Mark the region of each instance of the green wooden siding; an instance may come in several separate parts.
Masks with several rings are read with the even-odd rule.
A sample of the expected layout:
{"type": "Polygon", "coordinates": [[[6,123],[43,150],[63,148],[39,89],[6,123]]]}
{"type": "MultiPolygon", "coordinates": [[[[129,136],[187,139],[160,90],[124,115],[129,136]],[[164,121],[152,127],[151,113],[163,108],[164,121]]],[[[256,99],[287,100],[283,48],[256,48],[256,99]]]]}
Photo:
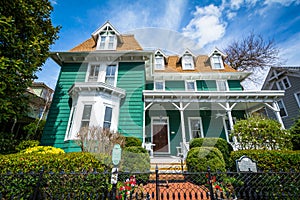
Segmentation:
{"type": "Polygon", "coordinates": [[[241,91],[242,89],[242,87],[239,80],[228,80],[227,83],[228,81],[229,90],[236,91],[241,91]]]}
{"type": "Polygon", "coordinates": [[[126,92],[126,97],[122,101],[120,107],[119,118],[118,131],[125,136],[129,136],[136,137],[142,139],[143,133],[143,94],[142,92],[145,88],[145,78],[144,63],[139,62],[130,63],[126,62],[122,63],[122,61],[119,65],[117,83],[117,87],[124,89],[126,92]]]}
{"type": "Polygon", "coordinates": [[[197,80],[196,83],[198,92],[199,91],[216,91],[217,89],[216,81],[214,80],[197,80]]]}
{"type": "Polygon", "coordinates": [[[184,91],[185,89],[185,82],[183,81],[165,81],[165,90],[174,91],[184,91]]]}
{"type": "Polygon", "coordinates": [[[50,110],[47,119],[41,141],[41,145],[48,146],[52,146],[64,149],[65,153],[66,152],[80,151],[80,148],[74,142],[70,141],[64,141],[65,136],[69,118],[71,107],[71,100],[68,94],[68,91],[72,85],[76,82],[84,82],[87,68],[87,64],[65,64],[61,69],[56,86],[54,95],[50,110]]]}

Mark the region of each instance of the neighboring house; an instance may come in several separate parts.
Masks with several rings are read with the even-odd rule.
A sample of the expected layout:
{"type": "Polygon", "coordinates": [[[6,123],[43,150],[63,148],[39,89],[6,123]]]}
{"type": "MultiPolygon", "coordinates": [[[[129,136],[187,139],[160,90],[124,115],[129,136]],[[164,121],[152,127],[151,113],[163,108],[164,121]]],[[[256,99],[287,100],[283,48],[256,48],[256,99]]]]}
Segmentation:
{"type": "Polygon", "coordinates": [[[47,117],[48,112],[50,107],[54,91],[44,83],[42,82],[33,82],[31,86],[27,90],[30,95],[29,94],[30,102],[30,108],[28,114],[29,117],[35,119],[41,119],[45,120],[47,117]]]}
{"type": "MultiPolygon", "coordinates": [[[[280,115],[285,126],[285,128],[289,128],[293,125],[295,120],[299,118],[300,110],[300,66],[295,67],[271,67],[266,78],[261,90],[285,90],[285,96],[277,100],[278,105],[280,110],[280,115]]],[[[274,113],[266,106],[265,111],[266,115],[271,118],[275,118],[274,113]]]]}
{"type": "Polygon", "coordinates": [[[43,145],[51,145],[61,148],[68,152],[81,150],[73,140],[77,140],[77,134],[82,126],[99,126],[117,131],[126,136],[131,136],[139,138],[145,143],[150,142],[154,144],[154,155],[160,154],[167,155],[177,155],[177,150],[181,149],[185,155],[189,147],[188,142],[194,137],[221,137],[234,144],[229,135],[236,119],[244,118],[248,114],[268,104],[279,117],[277,100],[283,97],[285,91],[244,91],[240,84],[250,73],[244,72],[238,72],[223,62],[224,54],[216,48],[208,55],[194,55],[188,48],[180,55],[166,55],[162,50],[150,51],[144,51],[132,35],[122,35],[108,22],[94,32],[90,38],[67,52],[52,52],[51,57],[61,68],[53,100],[41,141],[43,145]]]}

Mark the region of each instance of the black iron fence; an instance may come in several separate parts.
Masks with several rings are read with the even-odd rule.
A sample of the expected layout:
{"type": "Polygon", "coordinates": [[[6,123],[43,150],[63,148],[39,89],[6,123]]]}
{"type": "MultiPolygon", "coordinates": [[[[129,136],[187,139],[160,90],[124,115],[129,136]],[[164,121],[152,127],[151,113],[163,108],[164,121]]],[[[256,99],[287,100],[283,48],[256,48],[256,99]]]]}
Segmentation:
{"type": "Polygon", "coordinates": [[[213,200],[224,199],[300,199],[300,172],[239,172],[211,172],[208,168],[207,172],[164,173],[157,170],[151,173],[118,173],[118,184],[111,184],[111,173],[93,171],[73,172],[67,173],[63,172],[57,173],[41,171],[38,173],[6,173],[0,175],[0,200],[13,199],[135,199],[176,200],[182,199],[186,200],[207,199],[213,200]]]}

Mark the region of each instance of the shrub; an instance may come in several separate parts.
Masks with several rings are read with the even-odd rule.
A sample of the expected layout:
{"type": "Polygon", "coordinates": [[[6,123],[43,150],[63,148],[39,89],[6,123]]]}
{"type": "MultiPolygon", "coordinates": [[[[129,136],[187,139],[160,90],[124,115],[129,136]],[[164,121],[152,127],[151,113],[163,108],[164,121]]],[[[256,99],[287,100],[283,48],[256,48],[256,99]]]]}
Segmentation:
{"type": "Polygon", "coordinates": [[[217,171],[217,170],[221,171],[225,171],[225,162],[223,158],[222,153],[217,148],[213,147],[195,147],[189,150],[186,160],[186,164],[189,172],[203,172],[207,171],[207,168],[210,167],[211,171],[217,171]]]}
{"type": "Polygon", "coordinates": [[[221,138],[194,138],[190,143],[190,149],[197,147],[215,147],[220,150],[222,154],[227,167],[229,166],[230,152],[234,150],[233,149],[231,145],[225,140],[221,138]]]}
{"type": "Polygon", "coordinates": [[[13,135],[8,133],[0,132],[0,155],[3,154],[3,155],[8,154],[15,153],[17,152],[15,148],[15,146],[18,144],[18,140],[15,139],[13,135]]]}
{"type": "Polygon", "coordinates": [[[41,120],[37,119],[36,120],[23,127],[23,129],[25,132],[25,139],[29,140],[41,140],[41,138],[46,121],[45,120],[41,120]]]}
{"type": "Polygon", "coordinates": [[[299,117],[290,129],[291,137],[292,137],[291,141],[293,145],[293,150],[300,150],[300,119],[299,117]]]}
{"type": "Polygon", "coordinates": [[[142,143],[140,139],[133,137],[126,137],[125,140],[125,147],[138,146],[142,146],[142,143]]]}
{"type": "Polygon", "coordinates": [[[234,130],[231,136],[235,136],[240,145],[238,147],[240,150],[251,149],[282,150],[291,149],[292,145],[290,141],[291,137],[287,130],[281,129],[281,125],[277,121],[270,119],[266,119],[262,117],[257,116],[253,116],[246,119],[237,121],[234,126],[234,130]]]}
{"type": "Polygon", "coordinates": [[[21,142],[16,146],[16,151],[17,151],[19,152],[28,148],[34,147],[38,146],[40,142],[36,140],[25,140],[21,142]]]}
{"type": "Polygon", "coordinates": [[[259,170],[266,171],[272,170],[273,171],[284,171],[289,172],[287,171],[294,170],[300,172],[300,151],[282,150],[281,151],[277,150],[241,150],[239,151],[235,151],[231,152],[231,159],[230,157],[231,163],[231,170],[236,170],[236,166],[235,161],[244,155],[248,156],[248,157],[257,162],[257,166],[259,170]]]}
{"type": "Polygon", "coordinates": [[[15,173],[21,171],[25,173],[30,171],[39,172],[43,167],[45,171],[62,172],[60,171],[69,172],[76,171],[76,172],[84,170],[91,171],[95,169],[100,172],[104,171],[106,167],[101,160],[96,159],[92,154],[80,152],[74,153],[62,153],[58,154],[48,153],[43,154],[39,153],[21,153],[6,155],[0,155],[0,172],[4,173],[8,171],[15,173]]]}
{"type": "Polygon", "coordinates": [[[20,152],[26,154],[30,153],[37,154],[61,154],[65,153],[62,149],[53,147],[51,146],[37,146],[29,148],[28,148],[20,152]]]}

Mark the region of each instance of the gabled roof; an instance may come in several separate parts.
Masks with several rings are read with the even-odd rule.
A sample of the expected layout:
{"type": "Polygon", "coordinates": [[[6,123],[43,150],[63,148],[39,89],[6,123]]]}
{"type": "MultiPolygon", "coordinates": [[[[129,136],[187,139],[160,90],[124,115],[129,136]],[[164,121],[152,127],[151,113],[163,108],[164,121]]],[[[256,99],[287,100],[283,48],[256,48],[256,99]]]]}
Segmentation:
{"type": "MultiPolygon", "coordinates": [[[[142,50],[142,48],[139,43],[138,43],[134,37],[134,35],[120,35],[122,42],[118,43],[116,50],[117,51],[128,51],[132,50],[133,51],[138,50],[142,50]]],[[[96,45],[97,45],[96,41],[92,38],[87,39],[87,40],[80,44],[68,51],[73,52],[87,52],[96,51],[96,45]]]]}
{"type": "Polygon", "coordinates": [[[186,54],[190,54],[194,57],[196,57],[194,53],[189,49],[185,49],[181,55],[181,57],[185,55],[186,54]]]}
{"type": "Polygon", "coordinates": [[[95,31],[92,33],[92,37],[96,40],[96,39],[100,32],[104,31],[107,27],[111,29],[111,30],[115,32],[116,35],[120,35],[120,34],[114,26],[108,21],[107,20],[104,24],[95,31]]]}
{"type": "Polygon", "coordinates": [[[215,47],[213,51],[207,56],[210,57],[215,54],[219,54],[223,57],[227,57],[227,55],[220,50],[216,47],[215,47]]]}

